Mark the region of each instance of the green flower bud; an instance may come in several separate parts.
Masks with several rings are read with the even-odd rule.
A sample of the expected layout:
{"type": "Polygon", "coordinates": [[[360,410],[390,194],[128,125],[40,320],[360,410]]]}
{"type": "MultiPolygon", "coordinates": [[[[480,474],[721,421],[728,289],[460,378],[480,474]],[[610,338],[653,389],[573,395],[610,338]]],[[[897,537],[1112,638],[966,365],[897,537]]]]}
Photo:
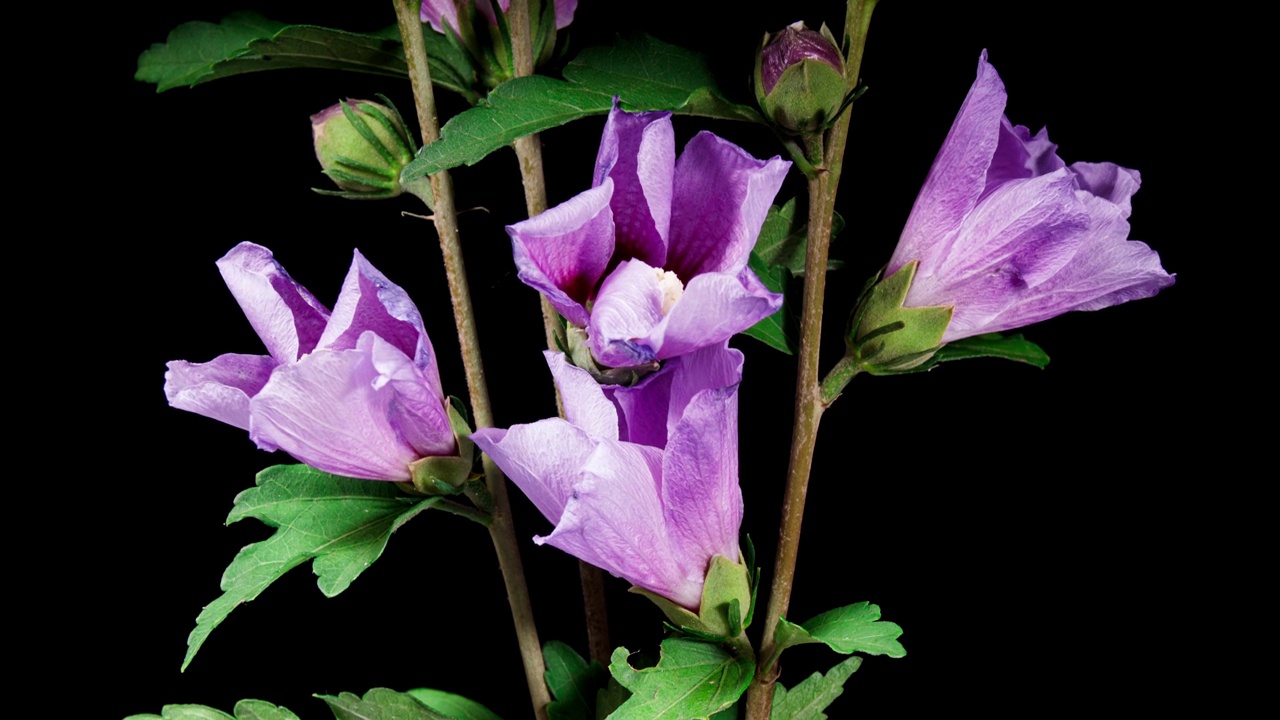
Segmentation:
{"type": "Polygon", "coordinates": [[[415,156],[417,148],[399,112],[392,106],[361,100],[348,99],[311,116],[315,151],[324,173],[334,181],[341,191],[315,190],[321,193],[359,199],[377,199],[395,197],[406,191],[419,196],[431,206],[429,180],[421,177],[405,185],[400,184],[400,172],[415,156]]]}
{"type": "Polygon", "coordinates": [[[841,110],[846,94],[844,62],[837,43],[825,25],[817,32],[810,30],[800,21],[771,36],[765,35],[757,61],[755,75],[755,89],[758,102],[767,117],[787,130],[799,133],[817,132],[825,128],[841,110]]]}

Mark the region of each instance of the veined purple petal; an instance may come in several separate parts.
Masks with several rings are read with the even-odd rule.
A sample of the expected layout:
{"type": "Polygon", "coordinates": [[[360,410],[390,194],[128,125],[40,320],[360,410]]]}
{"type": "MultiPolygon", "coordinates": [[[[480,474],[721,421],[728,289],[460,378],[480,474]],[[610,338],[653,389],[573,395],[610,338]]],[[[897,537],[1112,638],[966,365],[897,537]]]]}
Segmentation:
{"type": "Polygon", "coordinates": [[[680,363],[676,360],[666,362],[660,370],[644,377],[639,383],[631,386],[607,386],[602,389],[613,402],[619,411],[619,440],[661,448],[666,446],[672,378],[680,363]]]}
{"type": "Polygon", "coordinates": [[[1049,141],[1047,129],[1043,128],[1034,138],[1026,127],[1013,125],[1006,117],[1002,117],[997,147],[986,176],[983,198],[1002,184],[1011,180],[1026,179],[1051,173],[1064,167],[1064,163],[1056,154],[1057,145],[1049,141]]]}
{"type": "Polygon", "coordinates": [[[736,273],[745,266],[771,204],[791,164],[776,156],[764,161],[756,159],[736,145],[705,131],[695,136],[686,146],[676,162],[667,260],[663,267],[673,271],[687,283],[696,275],[712,272],[736,273]]]}
{"type": "Polygon", "coordinates": [[[552,418],[530,424],[516,425],[508,429],[484,428],[472,433],[471,438],[480,449],[487,454],[524,493],[551,523],[560,523],[566,504],[575,493],[575,488],[581,479],[582,469],[600,441],[591,437],[583,430],[559,418],[552,418]]]}
{"type": "Polygon", "coordinates": [[[422,0],[420,7],[420,22],[428,23],[436,32],[443,33],[445,25],[451,27],[456,35],[458,31],[457,9],[453,0],[422,0]]]}
{"type": "Polygon", "coordinates": [[[290,363],[314,349],[325,327],[329,312],[313,295],[291,278],[266,247],[243,241],[216,262],[225,282],[272,357],[279,363],[290,363]]]}
{"type": "Polygon", "coordinates": [[[661,267],[666,262],[668,233],[670,228],[673,178],[676,155],[674,134],[669,112],[628,113],[620,110],[616,97],[607,120],[597,157],[593,187],[601,185],[607,177],[613,179],[614,189],[610,202],[616,233],[616,252],[622,256],[641,260],[655,267],[661,267]]]}
{"type": "Polygon", "coordinates": [[[1113,163],[1098,163],[1078,162],[1072,164],[1068,169],[1075,174],[1080,189],[1092,195],[1117,205],[1121,208],[1124,217],[1128,217],[1132,212],[1131,198],[1139,189],[1142,177],[1138,171],[1122,167],[1113,163]]]}
{"type": "MultiPolygon", "coordinates": [[[[395,395],[388,408],[388,422],[401,438],[421,456],[440,456],[456,454],[456,443],[445,405],[446,401],[437,382],[433,385],[424,372],[403,352],[371,331],[365,331],[358,343],[358,349],[369,353],[373,366],[379,374],[373,383],[374,390],[379,390],[387,385],[395,395]]],[[[434,363],[429,370],[435,371],[434,363]]]]}
{"type": "Polygon", "coordinates": [[[356,250],[332,315],[318,344],[319,349],[342,350],[354,348],[365,331],[373,331],[407,355],[416,359],[421,358],[424,353],[430,356],[430,346],[420,314],[403,289],[389,280],[356,250]],[[426,348],[419,347],[425,340],[426,348]]]}
{"type": "Polygon", "coordinates": [[[598,362],[611,367],[625,367],[645,364],[655,360],[657,349],[651,336],[664,317],[664,300],[679,292],[679,281],[669,277],[662,269],[652,267],[640,260],[629,260],[620,264],[602,284],[587,326],[588,332],[588,345],[598,362]]]}
{"type": "Polygon", "coordinates": [[[565,418],[568,422],[584,430],[593,438],[619,440],[619,421],[617,409],[607,397],[603,389],[589,373],[569,363],[564,354],[547,350],[544,354],[560,394],[565,418]]]}
{"type": "Polygon", "coordinates": [[[506,228],[512,239],[514,258],[520,280],[544,294],[555,308],[571,322],[581,327],[587,326],[586,304],[609,263],[614,251],[614,226],[609,201],[613,191],[613,182],[606,178],[600,186],[587,190],[562,204],[534,217],[506,228]]]}
{"type": "Polygon", "coordinates": [[[408,464],[419,456],[402,438],[390,421],[390,407],[396,396],[391,387],[374,387],[380,376],[368,351],[356,348],[347,350],[317,350],[295,364],[278,366],[266,385],[250,402],[250,436],[262,449],[281,449],[303,462],[326,472],[363,479],[405,481],[412,479],[408,464]]]}
{"type": "Polygon", "coordinates": [[[249,430],[249,399],[260,391],[267,382],[272,371],[279,364],[271,356],[236,354],[224,354],[207,363],[191,363],[184,361],[168,362],[165,377],[165,393],[170,405],[176,408],[200,414],[245,430],[249,430]]]}
{"type": "Polygon", "coordinates": [[[1004,85],[993,67],[989,64],[985,49],[980,56],[977,76],[929,172],[913,207],[896,249],[885,271],[887,277],[913,259],[919,259],[922,269],[935,265],[938,257],[947,254],[963,218],[973,209],[986,187],[986,175],[999,142],[1007,97],[1004,85]]]}
{"type": "Polygon", "coordinates": [[[673,306],[657,332],[659,336],[657,356],[661,359],[672,358],[711,344],[717,344],[746,329],[777,311],[782,305],[783,296],[769,291],[750,269],[743,267],[735,273],[705,273],[692,278],[686,285],[683,295],[673,306]]]}

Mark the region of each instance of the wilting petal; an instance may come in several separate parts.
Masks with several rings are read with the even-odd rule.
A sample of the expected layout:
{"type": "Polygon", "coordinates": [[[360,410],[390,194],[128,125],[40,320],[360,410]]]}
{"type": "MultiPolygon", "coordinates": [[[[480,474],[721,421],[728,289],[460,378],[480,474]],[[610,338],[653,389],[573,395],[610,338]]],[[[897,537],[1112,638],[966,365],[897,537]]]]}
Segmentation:
{"type": "Polygon", "coordinates": [[[652,334],[663,318],[665,272],[638,260],[630,260],[620,264],[603,283],[593,308],[588,326],[588,345],[597,360],[606,366],[625,367],[645,364],[654,361],[656,350],[652,334]]]}
{"type": "Polygon", "coordinates": [[[665,266],[687,282],[696,275],[712,272],[736,273],[745,266],[771,204],[791,164],[776,156],[768,160],[758,160],[737,146],[708,132],[701,132],[687,144],[676,163],[668,254],[665,266]]]}
{"type": "Polygon", "coordinates": [[[165,393],[170,405],[176,408],[200,414],[243,429],[249,430],[249,401],[267,382],[277,362],[268,356],[237,354],[224,354],[207,363],[191,363],[184,361],[173,361],[167,364],[165,376],[165,393]]]}
{"type": "Polygon", "coordinates": [[[666,260],[668,231],[670,227],[673,177],[676,156],[674,135],[669,112],[628,113],[619,109],[616,97],[613,108],[608,117],[597,157],[593,187],[601,185],[605,178],[611,178],[615,187],[610,202],[616,234],[616,252],[660,268],[666,260]]]}
{"type": "Polygon", "coordinates": [[[392,428],[421,456],[440,456],[456,454],[456,444],[445,404],[445,399],[438,386],[432,384],[414,362],[400,350],[371,331],[366,331],[359,340],[358,348],[369,354],[374,368],[379,374],[372,384],[376,390],[388,385],[395,396],[388,408],[388,420],[392,428]]]}
{"type": "Polygon", "coordinates": [[[584,431],[559,418],[552,418],[530,424],[513,426],[509,429],[483,428],[472,434],[471,438],[480,449],[491,457],[503,471],[524,493],[547,519],[558,524],[576,485],[581,479],[582,469],[600,441],[591,437],[584,431]]]}
{"type": "Polygon", "coordinates": [[[325,327],[329,312],[313,295],[291,278],[266,247],[243,241],[216,262],[225,282],[270,354],[279,363],[290,363],[314,349],[325,327]]]}
{"type": "Polygon", "coordinates": [[[581,327],[587,324],[586,304],[607,266],[614,250],[614,227],[609,202],[613,189],[613,182],[607,179],[599,186],[586,191],[558,206],[507,228],[513,242],[513,252],[519,278],[545,295],[554,307],[571,322],[581,327]]]}
{"type": "Polygon", "coordinates": [[[584,430],[593,438],[619,440],[619,421],[617,409],[607,397],[603,389],[589,373],[569,363],[564,354],[547,350],[544,354],[560,394],[565,418],[568,422],[584,430]]]}
{"type": "Polygon", "coordinates": [[[725,273],[709,273],[696,276],[687,285],[681,298],[672,308],[659,330],[660,336],[657,358],[663,359],[675,357],[705,346],[719,343],[744,330],[777,311],[782,305],[782,295],[769,291],[749,268],[742,268],[736,275],[725,273]]]}

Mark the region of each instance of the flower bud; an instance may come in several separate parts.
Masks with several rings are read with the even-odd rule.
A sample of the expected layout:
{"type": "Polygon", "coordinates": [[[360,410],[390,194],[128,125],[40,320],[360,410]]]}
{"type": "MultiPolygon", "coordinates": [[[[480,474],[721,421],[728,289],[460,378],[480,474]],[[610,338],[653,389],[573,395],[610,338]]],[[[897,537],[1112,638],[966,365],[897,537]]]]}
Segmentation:
{"type": "Polygon", "coordinates": [[[891,275],[880,280],[868,289],[855,313],[846,339],[850,354],[862,370],[875,374],[888,374],[907,371],[918,367],[930,359],[943,344],[942,338],[952,318],[954,308],[950,306],[902,307],[919,263],[913,260],[891,275]]]}
{"type": "Polygon", "coordinates": [[[399,179],[401,170],[413,159],[417,148],[400,115],[395,108],[368,101],[348,99],[311,116],[315,151],[324,173],[334,181],[341,191],[316,190],[321,193],[360,199],[377,199],[394,197],[406,191],[422,197],[431,206],[429,180],[421,178],[402,186],[399,179]]]}
{"type": "Polygon", "coordinates": [[[838,114],[846,94],[843,59],[834,38],[824,24],[819,33],[806,28],[802,22],[798,22],[771,36],[765,36],[756,66],[755,85],[757,100],[768,118],[790,131],[803,133],[820,131],[838,114]]]}

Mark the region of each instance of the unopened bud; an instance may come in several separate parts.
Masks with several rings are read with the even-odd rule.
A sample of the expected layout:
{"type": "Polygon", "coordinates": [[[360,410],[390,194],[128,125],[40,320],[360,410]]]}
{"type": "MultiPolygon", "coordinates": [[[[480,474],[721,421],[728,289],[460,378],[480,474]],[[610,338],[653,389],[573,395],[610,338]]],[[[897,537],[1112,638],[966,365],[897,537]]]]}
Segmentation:
{"type": "Polygon", "coordinates": [[[825,25],[817,32],[809,29],[800,21],[771,36],[766,35],[758,57],[755,79],[757,100],[767,116],[777,124],[793,132],[817,132],[831,122],[842,107],[846,93],[844,62],[835,40],[825,25]]]}
{"type": "Polygon", "coordinates": [[[402,186],[400,182],[400,172],[414,157],[417,147],[395,107],[363,100],[345,100],[312,116],[313,136],[316,153],[324,173],[332,179],[341,191],[316,191],[349,198],[376,199],[395,197],[407,191],[421,197],[431,205],[429,181],[422,177],[402,186]]]}

